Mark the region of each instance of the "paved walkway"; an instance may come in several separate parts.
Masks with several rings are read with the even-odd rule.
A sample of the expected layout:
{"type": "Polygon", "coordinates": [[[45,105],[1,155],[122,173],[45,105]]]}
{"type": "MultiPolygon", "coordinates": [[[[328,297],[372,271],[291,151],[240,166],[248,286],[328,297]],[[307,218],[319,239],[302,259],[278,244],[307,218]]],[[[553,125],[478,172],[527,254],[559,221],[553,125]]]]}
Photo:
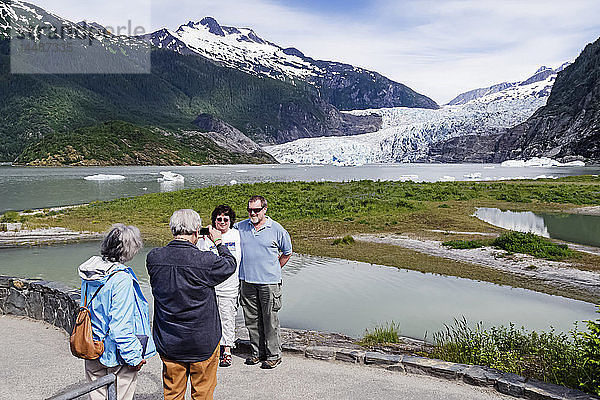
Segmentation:
{"type": "MultiPolygon", "coordinates": [[[[241,357],[234,356],[234,365],[229,368],[220,368],[218,374],[218,385],[215,392],[215,399],[230,399],[234,398],[255,399],[403,399],[411,400],[446,399],[468,400],[513,399],[491,389],[471,386],[457,381],[450,381],[424,376],[393,372],[374,367],[337,362],[327,362],[284,354],[283,363],[273,370],[263,370],[256,366],[245,366],[241,357]]],[[[41,399],[49,397],[73,385],[84,382],[83,361],[71,356],[68,344],[68,337],[64,331],[46,323],[18,317],[0,316],[0,399],[41,399]]],[[[161,361],[155,356],[140,372],[135,400],[162,399],[161,374],[161,361]]]]}

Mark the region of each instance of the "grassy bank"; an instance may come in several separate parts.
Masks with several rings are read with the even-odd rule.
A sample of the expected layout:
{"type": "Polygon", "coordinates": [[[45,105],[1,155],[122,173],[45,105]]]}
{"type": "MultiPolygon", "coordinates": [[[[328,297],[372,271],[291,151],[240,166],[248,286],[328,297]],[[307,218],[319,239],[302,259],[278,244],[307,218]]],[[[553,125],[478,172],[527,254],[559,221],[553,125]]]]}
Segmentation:
{"type": "MultiPolygon", "coordinates": [[[[255,194],[263,194],[269,201],[269,215],[284,225],[291,233],[295,251],[309,254],[343,258],[487,281],[532,289],[592,301],[596,300],[533,280],[525,279],[489,268],[431,256],[391,245],[361,242],[333,244],[335,238],[360,233],[394,233],[436,240],[473,240],[475,236],[447,233],[453,231],[501,234],[503,230],[489,225],[472,216],[476,207],[482,206],[516,210],[545,211],[559,211],[583,205],[600,205],[600,177],[571,177],[567,179],[508,182],[446,182],[430,183],[362,181],[341,183],[323,182],[261,183],[211,187],[148,195],[95,203],[50,216],[29,218],[28,226],[63,226],[78,230],[105,231],[112,223],[121,222],[138,225],[147,240],[154,244],[163,244],[171,238],[168,223],[171,213],[180,208],[193,208],[208,222],[212,209],[219,204],[230,204],[238,213],[240,219],[245,218],[248,196],[255,194]]],[[[589,270],[600,270],[600,257],[587,255],[565,259],[574,267],[589,270]]]]}

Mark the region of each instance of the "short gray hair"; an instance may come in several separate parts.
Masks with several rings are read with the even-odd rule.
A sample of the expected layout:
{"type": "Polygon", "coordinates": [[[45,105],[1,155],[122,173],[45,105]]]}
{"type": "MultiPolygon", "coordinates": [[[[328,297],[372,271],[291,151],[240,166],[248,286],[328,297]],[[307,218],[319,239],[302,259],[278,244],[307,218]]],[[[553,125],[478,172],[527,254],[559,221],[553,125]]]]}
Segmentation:
{"type": "Polygon", "coordinates": [[[114,262],[128,262],[136,255],[143,245],[143,241],[139,229],[135,226],[131,225],[127,226],[120,223],[114,225],[105,237],[102,243],[100,252],[104,260],[114,262]]]}
{"type": "Polygon", "coordinates": [[[202,220],[197,212],[191,209],[180,209],[173,213],[170,219],[170,228],[172,232],[173,236],[184,235],[191,235],[199,230],[202,224],[202,220]]]}

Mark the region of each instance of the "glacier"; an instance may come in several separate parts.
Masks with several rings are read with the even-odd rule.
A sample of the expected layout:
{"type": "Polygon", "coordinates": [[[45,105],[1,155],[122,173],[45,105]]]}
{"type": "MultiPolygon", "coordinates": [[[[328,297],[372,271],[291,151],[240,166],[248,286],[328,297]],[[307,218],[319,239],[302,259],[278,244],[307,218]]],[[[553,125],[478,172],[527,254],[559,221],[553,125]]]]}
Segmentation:
{"type": "Polygon", "coordinates": [[[538,81],[526,80],[527,84],[515,84],[502,90],[477,97],[463,104],[443,106],[439,109],[426,109],[401,107],[347,111],[355,115],[379,114],[382,118],[382,128],[375,132],[353,136],[305,138],[282,144],[262,147],[280,163],[332,164],[343,165],[360,165],[370,163],[393,163],[426,161],[430,144],[466,134],[478,134],[482,135],[500,132],[525,121],[540,107],[545,105],[556,77],[556,72],[538,81]]]}

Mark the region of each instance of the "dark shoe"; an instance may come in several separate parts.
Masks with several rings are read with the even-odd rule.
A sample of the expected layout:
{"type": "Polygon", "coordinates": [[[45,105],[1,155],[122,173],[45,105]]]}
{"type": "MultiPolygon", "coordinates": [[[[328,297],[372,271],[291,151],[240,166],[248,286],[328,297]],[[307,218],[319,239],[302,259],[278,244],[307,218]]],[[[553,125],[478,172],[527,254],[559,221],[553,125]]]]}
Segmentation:
{"type": "Polygon", "coordinates": [[[269,360],[263,361],[263,362],[261,366],[262,369],[272,369],[274,368],[282,362],[282,359],[280,358],[278,359],[273,360],[269,360]]]}
{"type": "Polygon", "coordinates": [[[227,353],[225,353],[221,355],[219,366],[222,367],[228,367],[232,365],[232,358],[231,354],[227,353]]]}
{"type": "Polygon", "coordinates": [[[247,358],[246,357],[245,364],[248,365],[255,365],[259,363],[261,361],[259,357],[257,356],[252,356],[247,358]]]}

